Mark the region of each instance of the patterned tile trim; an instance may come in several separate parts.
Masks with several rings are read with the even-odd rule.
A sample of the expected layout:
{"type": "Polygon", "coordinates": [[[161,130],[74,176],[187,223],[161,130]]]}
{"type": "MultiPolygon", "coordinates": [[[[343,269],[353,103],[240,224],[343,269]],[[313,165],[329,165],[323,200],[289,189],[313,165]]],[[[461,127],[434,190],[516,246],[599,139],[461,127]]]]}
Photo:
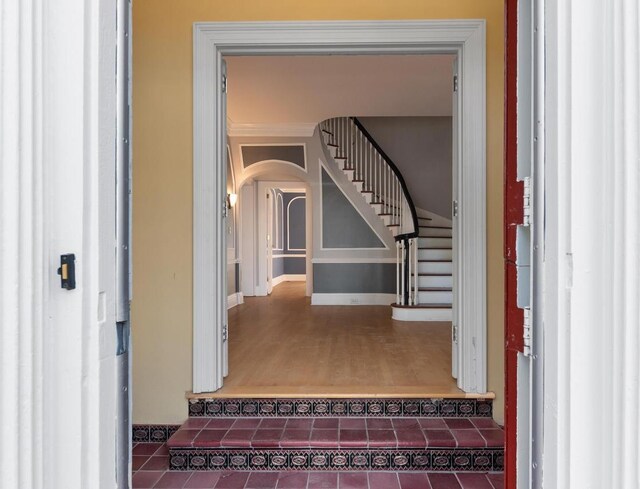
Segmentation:
{"type": "Polygon", "coordinates": [[[328,470],[333,471],[363,471],[382,470],[407,471],[415,470],[473,472],[503,471],[503,449],[436,449],[414,450],[326,450],[322,449],[300,450],[234,450],[170,449],[170,470],[183,471],[228,470],[279,471],[287,470],[318,471],[328,470]]]}
{"type": "Polygon", "coordinates": [[[164,443],[179,429],[181,425],[132,425],[132,439],[133,443],[140,443],[153,442],[164,443]]]}
{"type": "Polygon", "coordinates": [[[196,417],[253,417],[257,416],[268,417],[320,417],[324,416],[357,417],[383,417],[387,416],[400,417],[480,417],[492,417],[492,400],[456,399],[219,399],[194,399],[189,401],[189,417],[196,417]]]}

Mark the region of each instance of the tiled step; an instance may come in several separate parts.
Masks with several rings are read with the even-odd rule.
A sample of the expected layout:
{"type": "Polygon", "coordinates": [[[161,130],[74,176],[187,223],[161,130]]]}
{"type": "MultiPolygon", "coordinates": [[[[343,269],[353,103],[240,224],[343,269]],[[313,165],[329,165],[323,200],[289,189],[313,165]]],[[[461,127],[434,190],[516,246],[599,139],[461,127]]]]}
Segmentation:
{"type": "Polygon", "coordinates": [[[167,442],[171,470],[283,470],[420,470],[495,471],[502,470],[503,446],[503,431],[489,418],[339,418],[335,417],[305,418],[274,418],[268,417],[212,418],[190,418],[167,442]]]}
{"type": "Polygon", "coordinates": [[[395,417],[427,417],[458,418],[492,417],[492,400],[485,399],[447,398],[443,399],[431,398],[286,398],[229,398],[203,397],[189,399],[189,417],[196,417],[332,417],[395,417]]]}

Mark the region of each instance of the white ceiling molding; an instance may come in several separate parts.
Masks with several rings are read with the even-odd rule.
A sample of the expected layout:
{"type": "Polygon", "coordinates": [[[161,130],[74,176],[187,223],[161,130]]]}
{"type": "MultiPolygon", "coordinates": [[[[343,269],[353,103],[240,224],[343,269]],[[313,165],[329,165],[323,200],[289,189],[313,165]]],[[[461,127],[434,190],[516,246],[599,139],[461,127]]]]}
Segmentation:
{"type": "Polygon", "coordinates": [[[227,132],[228,136],[233,137],[312,137],[318,123],[280,123],[276,124],[266,123],[236,123],[229,121],[227,132]]]}

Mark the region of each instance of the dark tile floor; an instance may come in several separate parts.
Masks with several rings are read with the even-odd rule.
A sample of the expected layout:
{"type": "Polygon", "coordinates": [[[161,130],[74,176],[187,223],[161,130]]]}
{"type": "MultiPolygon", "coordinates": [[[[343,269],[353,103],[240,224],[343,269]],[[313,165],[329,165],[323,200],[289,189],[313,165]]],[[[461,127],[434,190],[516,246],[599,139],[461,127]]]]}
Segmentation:
{"type": "Polygon", "coordinates": [[[334,418],[190,418],[169,440],[169,446],[176,448],[310,448],[373,448],[377,447],[394,448],[454,448],[458,447],[473,448],[487,448],[502,447],[504,443],[504,431],[490,418],[334,418]]]}
{"type": "Polygon", "coordinates": [[[168,470],[168,450],[165,443],[138,443],[133,446],[133,489],[154,488],[177,489],[189,488],[194,489],[340,489],[503,489],[503,474],[457,473],[371,472],[236,472],[229,471],[213,472],[180,472],[168,470]]]}

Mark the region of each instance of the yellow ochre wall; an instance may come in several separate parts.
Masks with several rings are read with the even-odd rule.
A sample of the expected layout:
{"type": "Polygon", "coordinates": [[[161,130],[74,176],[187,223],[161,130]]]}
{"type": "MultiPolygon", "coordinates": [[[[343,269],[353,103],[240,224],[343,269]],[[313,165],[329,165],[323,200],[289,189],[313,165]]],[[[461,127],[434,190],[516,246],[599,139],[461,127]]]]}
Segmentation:
{"type": "Polygon", "coordinates": [[[133,7],[133,252],[134,292],[132,309],[134,423],[181,423],[187,416],[186,391],[191,389],[192,363],[192,23],[198,21],[354,20],[398,20],[409,19],[484,18],[487,22],[487,187],[488,373],[488,388],[496,393],[495,418],[500,422],[503,418],[503,263],[502,259],[503,181],[503,10],[504,0],[324,0],[320,2],[305,0],[133,0],[133,7]]]}

